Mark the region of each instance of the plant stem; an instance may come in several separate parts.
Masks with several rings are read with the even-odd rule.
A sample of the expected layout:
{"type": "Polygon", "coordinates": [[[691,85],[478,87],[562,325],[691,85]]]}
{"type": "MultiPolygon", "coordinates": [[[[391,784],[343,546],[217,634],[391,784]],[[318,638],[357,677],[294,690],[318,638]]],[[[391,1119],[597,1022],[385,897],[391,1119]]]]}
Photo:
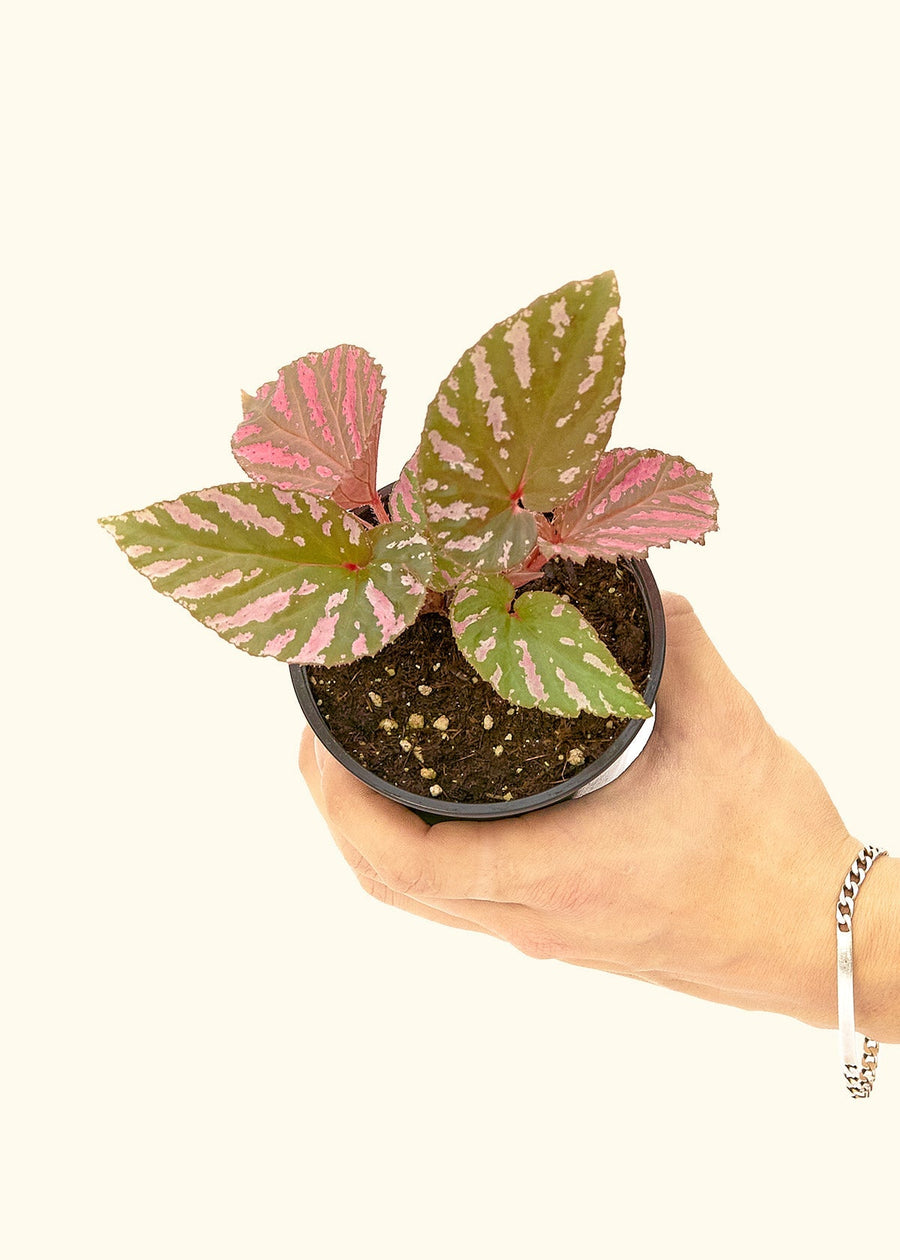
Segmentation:
{"type": "Polygon", "coordinates": [[[517,588],[534,580],[547,563],[547,558],[536,546],[525,560],[514,573],[505,574],[517,588]]]}
{"type": "Polygon", "coordinates": [[[440,593],[428,588],[419,615],[420,616],[430,613],[439,613],[446,616],[447,612],[446,600],[444,594],[440,593]]]}
{"type": "Polygon", "coordinates": [[[537,572],[541,570],[547,562],[547,557],[544,556],[539,547],[536,546],[527,558],[523,566],[524,569],[537,572]]]}
{"type": "Polygon", "coordinates": [[[390,517],[378,494],[374,494],[369,502],[375,514],[377,523],[390,523],[390,517]]]}

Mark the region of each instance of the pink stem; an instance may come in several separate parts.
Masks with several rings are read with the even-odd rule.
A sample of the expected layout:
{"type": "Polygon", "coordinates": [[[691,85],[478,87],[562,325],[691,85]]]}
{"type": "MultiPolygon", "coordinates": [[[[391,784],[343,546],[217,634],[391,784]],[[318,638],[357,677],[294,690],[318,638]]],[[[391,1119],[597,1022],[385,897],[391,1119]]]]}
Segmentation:
{"type": "Polygon", "coordinates": [[[540,551],[539,547],[535,547],[527,558],[522,567],[524,570],[533,571],[540,571],[547,562],[547,557],[540,551]]]}
{"type": "Polygon", "coordinates": [[[505,574],[517,588],[530,582],[543,568],[547,561],[547,557],[536,547],[514,574],[505,574]]]}
{"type": "Polygon", "coordinates": [[[377,494],[374,494],[370,500],[370,504],[376,516],[376,520],[380,523],[389,523],[391,519],[380,498],[377,494]]]}

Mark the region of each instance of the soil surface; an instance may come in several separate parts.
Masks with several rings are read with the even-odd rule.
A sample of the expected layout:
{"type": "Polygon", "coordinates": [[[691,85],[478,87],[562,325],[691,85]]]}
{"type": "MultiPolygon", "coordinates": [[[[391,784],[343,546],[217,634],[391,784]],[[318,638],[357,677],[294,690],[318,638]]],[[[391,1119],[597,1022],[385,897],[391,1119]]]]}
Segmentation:
{"type": "MultiPolygon", "coordinates": [[[[626,725],[626,719],[600,718],[587,714],[571,719],[509,705],[469,666],[457,648],[446,616],[429,612],[375,656],[331,668],[311,667],[308,676],[321,714],[339,741],[355,759],[375,774],[416,795],[459,802],[486,802],[517,799],[549,789],[598,757],[626,725]]],[[[520,590],[540,589],[567,595],[597,631],[636,686],[642,690],[651,664],[649,623],[635,579],[627,567],[592,559],[580,566],[560,559],[549,562],[537,580],[520,590]]]]}

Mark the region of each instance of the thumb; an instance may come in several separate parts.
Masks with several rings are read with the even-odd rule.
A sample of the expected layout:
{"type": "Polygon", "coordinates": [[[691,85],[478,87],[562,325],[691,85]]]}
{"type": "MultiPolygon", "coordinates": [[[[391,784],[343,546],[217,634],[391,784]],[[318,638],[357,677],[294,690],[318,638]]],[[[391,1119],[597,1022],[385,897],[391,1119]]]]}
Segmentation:
{"type": "Polygon", "coordinates": [[[662,592],[666,623],[666,657],[658,698],[658,720],[664,729],[680,735],[711,726],[721,728],[720,733],[760,722],[761,716],[754,700],[735,678],[707,634],[689,601],[678,593],[662,592]]]}

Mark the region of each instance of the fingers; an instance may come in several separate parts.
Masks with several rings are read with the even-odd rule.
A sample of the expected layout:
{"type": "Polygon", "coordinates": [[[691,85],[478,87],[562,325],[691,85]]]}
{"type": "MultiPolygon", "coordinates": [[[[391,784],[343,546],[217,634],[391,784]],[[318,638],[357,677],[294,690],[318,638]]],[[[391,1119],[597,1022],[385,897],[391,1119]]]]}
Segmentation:
{"type": "MultiPolygon", "coordinates": [[[[332,835],[342,856],[353,871],[364,891],[377,900],[427,920],[460,929],[494,935],[490,929],[436,907],[427,906],[389,888],[380,881],[373,867],[340,832],[330,827],[332,835]]],[[[316,741],[311,729],[306,727],[301,738],[299,761],[301,771],[320,812],[324,811],[321,777],[316,756],[316,741]]]]}
{"type": "Polygon", "coordinates": [[[557,823],[553,830],[553,844],[541,843],[545,820],[534,819],[465,824],[447,823],[429,827],[413,813],[373,792],[342,767],[316,739],[312,749],[305,744],[300,756],[308,773],[311,755],[319,774],[311,773],[311,784],[338,845],[365,890],[381,900],[437,922],[480,930],[505,940],[534,959],[564,958],[569,950],[566,940],[553,929],[550,915],[513,899],[513,893],[524,897],[526,887],[534,889],[536,898],[567,885],[554,866],[560,862],[566,836],[563,807],[556,807],[557,823]],[[544,864],[548,868],[539,881],[534,875],[544,864]]]}
{"type": "Polygon", "coordinates": [[[420,900],[473,900],[503,903],[525,901],[537,883],[551,875],[542,847],[533,845],[534,827],[525,830],[514,825],[515,820],[480,823],[444,822],[431,827],[411,811],[377,794],[348,772],[316,741],[315,750],[321,781],[322,808],[332,827],[349,841],[370,864],[380,881],[394,892],[420,900]]]}
{"type": "Polygon", "coordinates": [[[316,756],[316,739],[311,729],[306,727],[301,738],[299,761],[300,768],[318,809],[325,817],[332,835],[343,857],[359,879],[377,880],[377,874],[374,869],[351,843],[331,825],[326,813],[322,789],[321,777],[316,756]]]}
{"type": "Polygon", "coordinates": [[[321,784],[315,754],[315,737],[310,726],[304,726],[301,737],[298,762],[299,768],[320,812],[322,811],[321,784]]]}
{"type": "MultiPolygon", "coordinates": [[[[301,763],[319,806],[354,869],[375,879],[395,893],[425,904],[452,901],[479,901],[542,908],[570,901],[582,876],[588,849],[599,841],[598,812],[603,812],[602,832],[620,850],[633,830],[630,807],[620,793],[607,788],[602,801],[573,802],[518,819],[466,823],[450,821],[430,827],[411,811],[375,793],[345,769],[308,732],[301,750],[301,763]],[[590,844],[586,839],[585,822],[590,821],[590,844]]],[[[690,661],[693,646],[706,644],[706,651],[722,664],[686,600],[677,595],[665,594],[671,659],[690,661]]],[[[671,689],[671,714],[679,707],[677,686],[671,689]]],[[[464,916],[474,922],[474,906],[464,916]]]]}
{"type": "Polygon", "coordinates": [[[358,875],[359,883],[369,895],[387,905],[395,907],[420,918],[450,927],[495,936],[496,934],[487,928],[461,917],[422,903],[393,891],[376,879],[358,875]]]}

